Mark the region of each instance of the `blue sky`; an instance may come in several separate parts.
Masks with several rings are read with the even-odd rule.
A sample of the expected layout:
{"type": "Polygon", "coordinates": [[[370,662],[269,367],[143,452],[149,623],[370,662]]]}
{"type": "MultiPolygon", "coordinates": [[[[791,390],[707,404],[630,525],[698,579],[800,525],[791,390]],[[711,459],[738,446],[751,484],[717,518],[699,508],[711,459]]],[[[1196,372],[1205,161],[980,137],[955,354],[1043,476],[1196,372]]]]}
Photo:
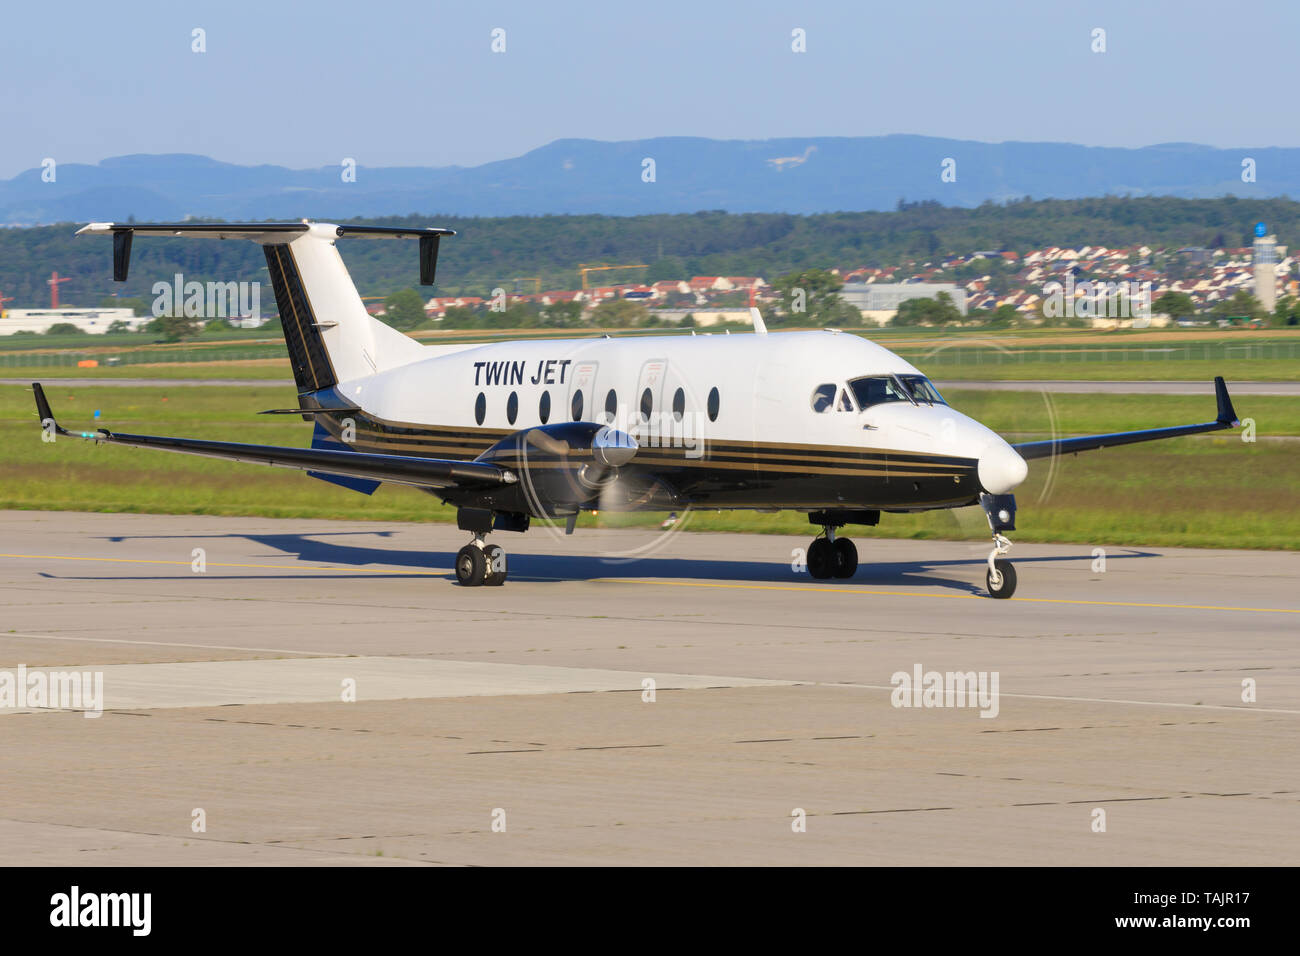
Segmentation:
{"type": "Polygon", "coordinates": [[[514,156],[563,136],[620,141],[668,134],[732,139],[913,133],[986,141],[1028,140],[1126,146],[1179,141],[1221,146],[1300,146],[1300,124],[1293,122],[1300,6],[1295,0],[1072,2],[836,2],[812,0],[717,3],[664,0],[628,5],[608,2],[447,3],[370,0],[75,3],[8,3],[0,17],[0,176],[9,177],[49,156],[65,164],[131,153],[194,152],[237,163],[317,167],[351,156],[364,166],[473,164],[514,156]],[[207,53],[191,53],[191,29],[206,30],[207,53]],[[791,52],[791,30],[806,30],[807,53],[791,52]],[[506,53],[491,53],[491,30],[506,30],[506,53]],[[1089,49],[1097,26],[1106,30],[1106,53],[1089,49]]]}

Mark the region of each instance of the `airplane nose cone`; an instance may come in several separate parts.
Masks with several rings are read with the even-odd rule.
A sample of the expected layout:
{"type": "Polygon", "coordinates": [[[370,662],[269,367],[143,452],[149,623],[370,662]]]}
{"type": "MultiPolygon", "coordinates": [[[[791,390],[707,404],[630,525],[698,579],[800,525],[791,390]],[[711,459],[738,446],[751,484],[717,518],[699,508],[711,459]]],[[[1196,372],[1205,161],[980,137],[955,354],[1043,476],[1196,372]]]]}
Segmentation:
{"type": "Polygon", "coordinates": [[[1026,462],[1014,449],[1004,442],[999,442],[989,444],[979,456],[977,473],[981,485],[985,491],[991,494],[1007,494],[1027,477],[1028,470],[1026,462]]]}

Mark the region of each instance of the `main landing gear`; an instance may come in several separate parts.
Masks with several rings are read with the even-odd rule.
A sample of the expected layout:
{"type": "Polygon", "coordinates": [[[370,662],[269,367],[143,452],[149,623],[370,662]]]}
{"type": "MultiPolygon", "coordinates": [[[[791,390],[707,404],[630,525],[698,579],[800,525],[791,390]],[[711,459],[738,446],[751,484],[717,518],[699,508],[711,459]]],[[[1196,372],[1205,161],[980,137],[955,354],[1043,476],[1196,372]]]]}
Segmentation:
{"type": "Polygon", "coordinates": [[[1009,560],[1004,559],[1013,543],[1000,532],[1014,530],[1016,505],[1014,495],[992,495],[981,492],[980,501],[990,525],[994,547],[988,558],[988,569],[986,573],[986,583],[989,596],[996,599],[1010,598],[1016,590],[1017,578],[1014,566],[1009,560]]]}
{"type": "Polygon", "coordinates": [[[858,556],[856,547],[849,538],[836,536],[836,528],[832,525],[824,526],[825,536],[814,539],[807,551],[807,568],[811,576],[816,579],[840,578],[845,579],[852,577],[856,572],[858,565],[858,556]]]}
{"type": "Polygon", "coordinates": [[[472,533],[472,541],[460,549],[456,557],[454,567],[457,580],[462,586],[499,586],[505,583],[507,576],[507,562],[505,549],[498,545],[485,543],[485,536],[492,530],[526,531],[528,526],[528,515],[497,514],[487,509],[458,508],[457,521],[459,529],[472,533]]]}
{"type": "Polygon", "coordinates": [[[814,539],[806,553],[807,570],[814,579],[844,578],[850,578],[856,573],[858,566],[858,555],[856,547],[848,537],[837,537],[837,530],[847,524],[874,526],[878,524],[880,515],[879,510],[836,510],[810,511],[808,518],[810,523],[822,527],[825,534],[814,539]]]}
{"type": "Polygon", "coordinates": [[[459,550],[455,562],[455,571],[458,582],[464,586],[499,586],[505,583],[507,576],[507,567],[506,554],[503,548],[496,544],[486,545],[481,537],[476,537],[472,542],[459,550]]]}

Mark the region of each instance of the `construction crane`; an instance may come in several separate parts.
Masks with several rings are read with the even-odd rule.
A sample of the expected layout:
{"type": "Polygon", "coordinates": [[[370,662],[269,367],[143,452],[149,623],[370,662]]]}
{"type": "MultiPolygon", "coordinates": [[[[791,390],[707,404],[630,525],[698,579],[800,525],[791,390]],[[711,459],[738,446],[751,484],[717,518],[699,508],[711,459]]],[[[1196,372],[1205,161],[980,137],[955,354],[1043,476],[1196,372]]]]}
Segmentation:
{"type": "Polygon", "coordinates": [[[602,271],[614,269],[648,268],[647,264],[611,265],[589,266],[581,263],[578,268],[581,278],[582,289],[585,291],[589,289],[588,278],[588,273],[595,271],[602,271]]]}
{"type": "Polygon", "coordinates": [[[521,282],[530,281],[534,283],[534,295],[540,294],[541,282],[541,277],[517,277],[513,279],[515,295],[519,293],[519,285],[521,282]]]}
{"type": "Polygon", "coordinates": [[[51,309],[56,311],[59,307],[59,285],[64,282],[71,281],[71,277],[60,277],[57,271],[53,271],[49,280],[47,280],[51,290],[51,309]]]}

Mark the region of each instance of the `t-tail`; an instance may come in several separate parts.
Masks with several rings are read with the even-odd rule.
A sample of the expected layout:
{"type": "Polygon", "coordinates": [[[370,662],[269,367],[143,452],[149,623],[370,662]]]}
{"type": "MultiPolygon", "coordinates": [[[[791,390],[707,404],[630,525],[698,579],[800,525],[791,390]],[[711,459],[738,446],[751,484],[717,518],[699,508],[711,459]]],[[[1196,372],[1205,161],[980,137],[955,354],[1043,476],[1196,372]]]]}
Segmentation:
{"type": "Polygon", "coordinates": [[[433,284],[440,239],[456,234],[450,229],[341,225],[305,221],[293,223],[89,223],[77,233],[114,237],[114,279],[124,282],[128,275],[132,241],[135,236],[192,237],[251,240],[262,245],[301,404],[316,406],[315,394],[413,362],[425,355],[425,347],[369,315],[335,245],[339,238],[414,238],[419,240],[420,282],[425,285],[433,284]]]}

